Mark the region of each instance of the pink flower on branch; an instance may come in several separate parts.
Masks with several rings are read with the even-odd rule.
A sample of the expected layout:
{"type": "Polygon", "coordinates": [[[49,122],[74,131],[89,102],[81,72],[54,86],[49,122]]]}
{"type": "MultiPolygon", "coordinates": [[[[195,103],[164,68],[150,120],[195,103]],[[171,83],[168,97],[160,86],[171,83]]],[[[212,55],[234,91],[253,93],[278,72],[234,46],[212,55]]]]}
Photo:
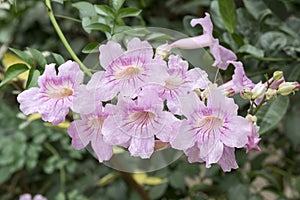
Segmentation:
{"type": "Polygon", "coordinates": [[[229,61],[228,63],[232,64],[235,68],[234,73],[232,76],[232,80],[229,81],[219,86],[219,89],[224,90],[226,94],[233,94],[240,93],[243,89],[247,88],[251,90],[252,89],[253,89],[255,85],[246,75],[243,65],[240,61],[229,61]]]}
{"type": "Polygon", "coordinates": [[[195,27],[198,23],[199,24],[201,25],[203,29],[203,33],[202,35],[193,37],[180,39],[170,44],[170,45],[166,44],[162,45],[157,48],[157,52],[156,54],[164,56],[169,53],[170,53],[171,49],[175,48],[186,49],[195,49],[200,48],[209,47],[211,53],[215,59],[213,66],[215,66],[223,70],[227,69],[228,65],[227,61],[233,61],[237,59],[236,55],[230,50],[224,47],[219,44],[219,40],[213,37],[213,25],[211,21],[210,16],[207,12],[204,18],[195,19],[191,20],[191,26],[195,27]]]}
{"type": "Polygon", "coordinates": [[[169,77],[165,81],[164,86],[158,87],[159,95],[163,100],[167,100],[167,105],[170,111],[174,114],[182,114],[180,110],[180,104],[179,97],[186,94],[191,91],[197,88],[203,89],[207,87],[210,82],[208,79],[207,73],[199,68],[195,68],[188,71],[188,62],[184,61],[178,56],[170,55],[168,63],[168,71],[169,77]]]}
{"type": "Polygon", "coordinates": [[[141,41],[137,37],[128,42],[127,51],[124,52],[118,43],[111,41],[104,45],[100,45],[100,65],[107,71],[103,72],[98,72],[94,74],[87,86],[87,89],[94,89],[101,88],[103,102],[104,101],[110,100],[119,93],[124,96],[134,97],[140,88],[150,83],[163,84],[168,75],[167,72],[167,64],[159,57],[153,58],[153,47],[146,41],[141,41]]]}
{"type": "Polygon", "coordinates": [[[100,105],[95,106],[93,112],[89,114],[81,114],[81,120],[76,120],[71,123],[68,129],[69,134],[72,139],[72,147],[76,149],[81,149],[87,146],[90,141],[92,148],[97,156],[99,162],[103,162],[105,160],[109,160],[113,154],[113,150],[112,145],[107,144],[103,139],[102,127],[104,122],[112,113],[113,109],[113,105],[108,104],[103,108],[100,101],[100,105]]]}
{"type": "Polygon", "coordinates": [[[68,61],[58,68],[58,75],[55,68],[55,64],[46,65],[43,75],[39,77],[38,82],[39,87],[33,87],[29,89],[24,91],[18,95],[17,99],[20,104],[20,108],[23,113],[27,115],[33,113],[41,113],[43,121],[48,121],[57,124],[63,122],[65,118],[69,111],[69,108],[73,108],[73,99],[77,94],[77,92],[79,85],[83,80],[84,75],[79,66],[76,62],[68,61]]]}
{"type": "Polygon", "coordinates": [[[163,111],[163,102],[159,99],[157,92],[150,86],[143,89],[138,95],[136,100],[130,99],[132,98],[120,96],[117,104],[115,108],[115,115],[108,117],[104,122],[102,130],[104,137],[104,141],[112,145],[120,145],[128,148],[132,156],[138,156],[142,158],[149,158],[154,151],[155,140],[155,136],[164,142],[170,142],[172,135],[172,131],[174,123],[180,123],[170,112],[163,111]]]}
{"type": "Polygon", "coordinates": [[[189,160],[193,162],[197,161],[199,162],[206,161],[206,167],[210,167],[212,163],[222,162],[222,169],[234,168],[235,165],[230,166],[225,166],[221,159],[224,156],[232,155],[224,152],[225,147],[234,148],[242,148],[248,143],[248,135],[250,135],[250,127],[248,121],[244,118],[237,115],[237,111],[238,107],[232,99],[226,97],[218,90],[214,90],[209,93],[206,105],[193,93],[181,98],[182,106],[182,110],[187,119],[183,121],[180,130],[171,142],[171,146],[176,149],[184,150],[187,156],[193,156],[189,160]],[[197,156],[193,153],[190,152],[197,152],[197,156]]]}

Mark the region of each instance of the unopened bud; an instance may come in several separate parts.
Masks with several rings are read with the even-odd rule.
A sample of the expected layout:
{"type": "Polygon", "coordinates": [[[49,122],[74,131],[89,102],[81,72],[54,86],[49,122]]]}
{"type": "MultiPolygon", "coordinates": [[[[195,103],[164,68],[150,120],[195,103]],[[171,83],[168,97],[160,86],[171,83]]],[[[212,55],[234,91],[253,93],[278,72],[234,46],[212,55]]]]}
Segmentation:
{"type": "Polygon", "coordinates": [[[246,119],[248,121],[254,124],[255,126],[257,122],[257,117],[255,115],[247,114],[246,119]]]}
{"type": "Polygon", "coordinates": [[[277,97],[277,90],[269,88],[266,92],[266,98],[267,100],[274,99],[277,97]]]}
{"type": "Polygon", "coordinates": [[[275,81],[280,80],[283,76],[283,72],[281,71],[275,71],[273,74],[273,80],[275,81]]]}
{"type": "Polygon", "coordinates": [[[278,88],[277,93],[281,95],[286,96],[294,92],[299,90],[300,88],[300,84],[297,82],[283,82],[285,83],[280,84],[278,88]]]}
{"type": "Polygon", "coordinates": [[[240,95],[243,99],[251,99],[251,98],[253,94],[249,88],[243,88],[245,89],[241,90],[240,95]]]}
{"type": "Polygon", "coordinates": [[[255,87],[251,90],[252,94],[253,92],[252,99],[257,99],[262,97],[265,93],[266,89],[265,85],[261,82],[259,82],[259,83],[255,85],[255,87]]]}
{"type": "Polygon", "coordinates": [[[171,50],[171,46],[167,43],[166,43],[162,45],[160,45],[160,46],[156,48],[155,56],[160,56],[164,59],[169,55],[171,50]]]}

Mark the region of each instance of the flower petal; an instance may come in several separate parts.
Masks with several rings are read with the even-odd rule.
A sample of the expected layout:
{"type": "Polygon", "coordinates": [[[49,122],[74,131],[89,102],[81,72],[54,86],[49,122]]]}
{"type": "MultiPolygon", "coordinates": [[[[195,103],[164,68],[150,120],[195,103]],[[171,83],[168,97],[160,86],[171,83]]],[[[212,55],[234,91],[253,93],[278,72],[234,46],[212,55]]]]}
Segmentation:
{"type": "Polygon", "coordinates": [[[83,120],[74,120],[70,125],[68,129],[68,133],[69,135],[72,139],[72,147],[75,149],[81,149],[87,146],[87,145],[90,141],[92,138],[93,130],[87,126],[87,122],[83,120]]]}
{"type": "Polygon", "coordinates": [[[84,73],[81,71],[79,66],[78,63],[69,60],[61,65],[58,69],[59,73],[58,74],[59,77],[71,77],[69,78],[75,82],[73,83],[77,85],[79,84],[83,81],[84,73]]]}
{"type": "Polygon", "coordinates": [[[204,162],[204,160],[200,159],[199,154],[200,152],[198,147],[196,143],[194,146],[184,151],[184,152],[187,156],[188,157],[188,161],[191,163],[196,162],[204,162]]]}
{"type": "Polygon", "coordinates": [[[182,112],[188,119],[191,118],[192,118],[192,114],[196,111],[200,110],[201,108],[205,108],[205,106],[203,102],[199,100],[198,96],[193,92],[190,92],[189,94],[179,97],[181,105],[182,111],[182,112]]]}
{"type": "Polygon", "coordinates": [[[190,70],[187,73],[188,80],[190,81],[190,86],[192,91],[193,90],[198,88],[202,89],[206,89],[211,83],[208,78],[208,74],[203,70],[202,70],[199,68],[194,68],[190,70]]]}
{"type": "Polygon", "coordinates": [[[231,147],[235,147],[239,148],[243,147],[247,144],[248,140],[248,136],[251,135],[251,127],[249,122],[244,118],[239,116],[234,116],[236,117],[232,117],[224,126],[225,130],[221,132],[221,140],[226,146],[231,147]]]}
{"type": "Polygon", "coordinates": [[[142,41],[138,38],[133,38],[132,40],[128,42],[127,47],[127,53],[132,53],[137,54],[145,60],[143,61],[147,61],[151,59],[152,59],[153,55],[153,49],[151,45],[146,41],[142,41]]]}
{"type": "Polygon", "coordinates": [[[171,141],[170,143],[173,148],[181,150],[185,150],[192,147],[195,143],[196,137],[195,139],[196,133],[196,132],[192,130],[191,131],[191,126],[190,126],[188,121],[187,120],[183,120],[185,121],[182,121],[182,124],[178,133],[171,141]]]}
{"type": "Polygon", "coordinates": [[[107,44],[103,45],[102,44],[99,48],[100,54],[99,58],[101,66],[105,69],[116,59],[121,55],[123,54],[123,51],[120,44],[117,43],[112,41],[108,41],[107,44]]]}
{"type": "Polygon", "coordinates": [[[51,122],[54,124],[58,124],[65,121],[65,117],[68,113],[69,111],[69,107],[70,107],[64,99],[58,99],[60,100],[54,99],[50,99],[49,97],[46,102],[42,102],[43,104],[43,105],[39,107],[39,111],[42,116],[42,119],[45,121],[51,122]]]}
{"type": "Polygon", "coordinates": [[[175,136],[179,130],[180,126],[179,126],[181,121],[179,120],[173,115],[169,112],[163,112],[165,121],[166,122],[164,127],[159,131],[156,134],[157,138],[164,142],[170,142],[175,136]]]}
{"type": "Polygon", "coordinates": [[[96,154],[99,161],[100,162],[104,162],[102,161],[108,160],[112,157],[113,153],[113,150],[112,145],[110,145],[105,142],[104,142],[102,134],[98,132],[97,134],[94,134],[94,136],[92,140],[91,139],[91,144],[92,148],[96,154]]]}
{"type": "Polygon", "coordinates": [[[220,159],[223,153],[223,143],[219,141],[215,143],[215,145],[211,152],[205,157],[206,164],[206,168],[210,168],[210,167],[212,163],[217,163],[220,159]]]}
{"type": "Polygon", "coordinates": [[[146,158],[150,158],[150,157],[154,151],[154,137],[144,138],[140,138],[132,137],[129,148],[129,150],[132,156],[136,157],[138,156],[144,159],[146,158]]]}
{"type": "Polygon", "coordinates": [[[130,136],[126,133],[124,133],[117,123],[117,119],[113,116],[109,116],[104,122],[102,128],[102,133],[104,137],[104,141],[109,144],[112,145],[119,145],[123,146],[125,143],[126,145],[130,138],[130,136]]]}
{"type": "Polygon", "coordinates": [[[51,64],[49,64],[45,66],[45,69],[43,73],[38,79],[38,84],[42,89],[44,84],[45,83],[47,82],[47,80],[52,79],[57,77],[56,75],[57,73],[55,68],[55,64],[53,63],[51,64]]]}
{"type": "Polygon", "coordinates": [[[39,88],[35,87],[33,87],[29,89],[24,91],[18,95],[17,100],[20,104],[20,110],[26,115],[34,113],[37,113],[39,110],[39,106],[41,105],[39,97],[39,88]]]}
{"type": "Polygon", "coordinates": [[[197,136],[198,147],[200,151],[199,156],[201,159],[205,160],[206,157],[211,153],[212,153],[216,145],[218,145],[220,138],[220,133],[216,130],[210,130],[209,132],[199,133],[197,136]]]}
{"type": "Polygon", "coordinates": [[[235,150],[236,149],[225,146],[224,147],[224,148],[222,156],[218,162],[218,163],[221,167],[224,172],[230,172],[232,168],[233,169],[237,169],[238,167],[238,166],[235,159],[235,155],[234,152],[235,150]]]}

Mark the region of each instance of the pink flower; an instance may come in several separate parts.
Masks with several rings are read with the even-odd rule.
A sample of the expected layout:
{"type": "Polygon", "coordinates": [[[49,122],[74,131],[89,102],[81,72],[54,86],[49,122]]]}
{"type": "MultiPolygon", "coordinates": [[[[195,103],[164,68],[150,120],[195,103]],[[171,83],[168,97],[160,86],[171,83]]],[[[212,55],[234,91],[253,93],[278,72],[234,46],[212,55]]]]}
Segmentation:
{"type": "Polygon", "coordinates": [[[229,81],[220,86],[219,85],[219,89],[223,90],[228,94],[233,94],[240,93],[244,88],[253,89],[255,85],[246,75],[244,69],[243,65],[240,61],[234,62],[236,61],[230,61],[227,63],[233,64],[235,68],[233,76],[232,75],[232,80],[229,81]]]}
{"type": "Polygon", "coordinates": [[[27,194],[22,194],[19,199],[20,200],[46,200],[48,199],[43,196],[39,194],[36,195],[32,198],[31,194],[25,193],[27,194]]]}
{"type": "Polygon", "coordinates": [[[17,99],[20,104],[20,108],[23,113],[27,115],[33,113],[41,113],[43,121],[48,121],[57,124],[63,122],[65,118],[69,111],[69,108],[73,108],[73,99],[77,94],[77,90],[80,83],[82,82],[84,74],[80,69],[78,64],[76,62],[68,61],[58,68],[58,75],[55,69],[55,64],[46,65],[43,75],[39,77],[38,82],[39,87],[33,87],[24,91],[18,95],[17,99]]]}
{"type": "Polygon", "coordinates": [[[175,48],[188,49],[194,49],[206,47],[210,47],[210,51],[213,56],[214,56],[215,60],[212,66],[216,66],[223,70],[227,69],[228,65],[227,61],[232,61],[237,59],[236,55],[230,50],[224,47],[219,44],[219,40],[214,38],[213,35],[213,25],[211,21],[210,16],[207,12],[205,18],[193,19],[191,22],[191,26],[195,27],[198,23],[199,24],[203,27],[203,35],[188,38],[184,38],[176,41],[170,44],[171,45],[166,44],[162,45],[157,48],[157,54],[160,55],[164,56],[169,53],[170,53],[171,49],[175,48]]]}
{"type": "Polygon", "coordinates": [[[165,61],[163,61],[161,57],[157,57],[153,58],[153,50],[150,44],[146,41],[141,41],[137,37],[128,42],[127,51],[124,52],[118,43],[111,41],[104,45],[100,45],[100,63],[106,71],[104,72],[98,72],[93,75],[87,86],[87,89],[94,89],[101,88],[102,101],[106,101],[111,99],[119,93],[124,96],[129,96],[134,97],[141,87],[151,83],[163,84],[168,75],[167,72],[167,67],[165,61]]]}
{"type": "Polygon", "coordinates": [[[251,125],[251,133],[252,134],[248,135],[248,141],[246,145],[246,153],[248,153],[252,150],[256,150],[259,151],[261,150],[259,146],[258,145],[259,141],[260,143],[261,138],[259,138],[258,130],[259,132],[259,127],[251,122],[249,122],[251,125]]]}
{"type": "MultiPolygon", "coordinates": [[[[238,148],[244,147],[248,141],[248,135],[250,135],[250,127],[248,121],[244,118],[237,115],[237,111],[238,107],[232,99],[226,97],[218,90],[213,90],[209,93],[206,105],[193,93],[181,98],[183,114],[188,118],[182,122],[180,130],[171,142],[171,146],[176,149],[184,150],[187,155],[191,155],[190,151],[199,152],[196,157],[191,157],[190,161],[206,161],[206,167],[210,167],[211,164],[220,162],[225,165],[221,159],[223,155],[228,155],[224,151],[225,147],[233,148],[237,147],[238,148]]],[[[222,166],[223,169],[231,168],[230,166],[222,166]]]]}
{"type": "Polygon", "coordinates": [[[149,86],[144,88],[138,95],[136,100],[130,99],[132,98],[120,96],[115,109],[115,115],[109,117],[105,120],[102,128],[102,132],[104,136],[104,141],[113,145],[120,145],[128,148],[132,156],[139,156],[142,158],[149,158],[154,151],[155,137],[156,135],[161,141],[166,142],[171,141],[173,124],[179,121],[169,112],[163,111],[163,103],[159,98],[157,93],[154,88],[149,86]]]}
{"type": "Polygon", "coordinates": [[[92,148],[96,154],[99,162],[103,162],[104,160],[108,160],[112,157],[113,153],[112,145],[107,144],[103,139],[102,128],[103,124],[108,116],[112,115],[113,105],[108,104],[103,108],[100,102],[94,109],[93,113],[85,114],[81,114],[81,120],[76,120],[71,123],[68,129],[69,136],[72,138],[72,147],[76,149],[81,149],[87,146],[90,141],[92,148]]]}
{"type": "Polygon", "coordinates": [[[208,77],[207,73],[199,68],[195,68],[188,71],[188,62],[184,61],[178,56],[170,55],[168,63],[168,71],[169,77],[165,80],[165,84],[159,88],[159,95],[162,99],[167,100],[167,105],[170,111],[175,114],[181,114],[180,107],[179,96],[184,95],[193,90],[197,88],[203,89],[207,87],[209,83],[208,77]]]}

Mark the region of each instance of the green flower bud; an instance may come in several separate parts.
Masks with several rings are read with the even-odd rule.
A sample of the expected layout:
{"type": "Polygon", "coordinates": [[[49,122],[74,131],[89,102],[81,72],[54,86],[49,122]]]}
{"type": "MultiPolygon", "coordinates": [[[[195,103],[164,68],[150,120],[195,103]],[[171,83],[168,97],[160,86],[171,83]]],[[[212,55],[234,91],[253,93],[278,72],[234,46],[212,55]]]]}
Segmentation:
{"type": "Polygon", "coordinates": [[[286,96],[294,92],[299,90],[300,86],[300,84],[297,82],[283,82],[285,83],[280,84],[278,88],[277,93],[281,95],[286,96]]]}
{"type": "Polygon", "coordinates": [[[275,71],[273,74],[273,80],[275,81],[280,80],[283,76],[283,72],[281,71],[275,71]]]}

